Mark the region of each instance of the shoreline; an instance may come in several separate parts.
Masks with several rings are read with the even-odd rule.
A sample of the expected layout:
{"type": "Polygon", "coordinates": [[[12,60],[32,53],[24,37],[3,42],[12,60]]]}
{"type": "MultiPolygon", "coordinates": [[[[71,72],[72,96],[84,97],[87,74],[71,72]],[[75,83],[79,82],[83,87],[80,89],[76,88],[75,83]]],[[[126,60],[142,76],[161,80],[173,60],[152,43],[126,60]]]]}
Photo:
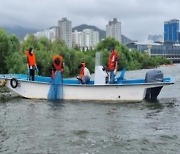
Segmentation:
{"type": "Polygon", "coordinates": [[[10,91],[9,91],[7,87],[0,87],[0,100],[3,100],[11,98],[17,97],[18,95],[10,91]]]}

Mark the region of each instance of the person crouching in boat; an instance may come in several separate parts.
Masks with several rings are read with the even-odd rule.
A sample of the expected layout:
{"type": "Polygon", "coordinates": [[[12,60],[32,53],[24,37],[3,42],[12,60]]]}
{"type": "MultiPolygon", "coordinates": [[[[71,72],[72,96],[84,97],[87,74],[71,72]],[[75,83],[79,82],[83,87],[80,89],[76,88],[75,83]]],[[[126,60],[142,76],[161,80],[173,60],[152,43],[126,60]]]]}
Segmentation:
{"type": "Polygon", "coordinates": [[[63,63],[63,57],[60,55],[56,55],[54,56],[53,57],[52,64],[51,73],[51,77],[54,78],[58,70],[60,73],[63,72],[64,68],[63,63]]]}
{"type": "Polygon", "coordinates": [[[90,82],[90,72],[88,68],[87,68],[85,63],[84,62],[82,63],[78,66],[79,71],[80,69],[79,76],[77,76],[77,78],[80,82],[82,84],[89,84],[90,82]]]}
{"type": "Polygon", "coordinates": [[[109,56],[108,63],[108,70],[110,73],[110,79],[109,83],[112,84],[114,83],[114,79],[117,72],[118,66],[118,60],[119,56],[118,56],[117,52],[113,46],[111,49],[110,47],[110,52],[111,52],[109,56]]]}
{"type": "Polygon", "coordinates": [[[25,53],[27,57],[27,64],[28,76],[28,80],[30,80],[34,81],[35,71],[36,69],[37,73],[39,71],[37,66],[36,63],[36,59],[35,54],[33,48],[29,48],[29,50],[25,52],[25,53]]]}

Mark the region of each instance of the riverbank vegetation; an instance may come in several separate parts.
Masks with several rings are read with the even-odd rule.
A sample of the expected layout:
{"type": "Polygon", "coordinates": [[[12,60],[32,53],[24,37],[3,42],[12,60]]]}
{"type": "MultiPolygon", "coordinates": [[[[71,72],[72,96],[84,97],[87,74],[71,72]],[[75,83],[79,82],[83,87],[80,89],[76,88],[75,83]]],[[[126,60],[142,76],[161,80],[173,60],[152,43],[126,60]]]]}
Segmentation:
{"type": "Polygon", "coordinates": [[[82,61],[86,62],[88,67],[92,73],[94,72],[95,62],[95,58],[96,52],[101,52],[103,56],[102,59],[102,63],[105,67],[107,64],[109,53],[109,48],[113,46],[115,47],[119,55],[119,70],[125,67],[127,70],[131,70],[156,67],[163,64],[169,64],[172,62],[162,57],[151,57],[146,53],[142,53],[138,51],[134,50],[130,50],[125,46],[121,44],[112,38],[107,38],[99,42],[95,50],[81,51],[78,47],[72,48],[68,48],[62,40],[57,40],[52,42],[47,39],[43,37],[37,40],[33,35],[29,35],[27,39],[22,42],[21,43],[15,35],[9,35],[2,29],[0,29],[0,74],[11,73],[27,73],[26,66],[26,60],[25,51],[32,47],[33,47],[36,55],[37,63],[39,70],[39,75],[43,75],[48,76],[50,75],[50,71],[52,59],[53,55],[57,54],[61,54],[63,56],[65,65],[64,66],[64,73],[63,73],[65,77],[70,77],[74,76],[78,74],[78,66],[82,61]]]}

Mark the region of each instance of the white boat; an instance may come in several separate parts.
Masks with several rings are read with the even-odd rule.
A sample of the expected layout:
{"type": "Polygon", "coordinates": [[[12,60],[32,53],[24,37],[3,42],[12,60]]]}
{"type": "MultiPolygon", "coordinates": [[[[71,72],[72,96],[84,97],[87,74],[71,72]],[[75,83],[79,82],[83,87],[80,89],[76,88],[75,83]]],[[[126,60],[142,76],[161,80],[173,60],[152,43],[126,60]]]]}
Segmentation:
{"type": "MultiPolygon", "coordinates": [[[[124,79],[123,77],[125,72],[122,72],[120,76],[116,80],[115,84],[107,84],[105,80],[105,75],[108,75],[102,70],[102,66],[96,66],[95,71],[95,75],[94,80],[87,84],[80,84],[78,80],[76,79],[64,78],[62,86],[63,92],[63,100],[89,100],[108,101],[113,103],[122,102],[140,102],[145,99],[146,95],[153,95],[152,98],[156,98],[161,90],[163,86],[174,84],[173,78],[169,77],[162,77],[160,80],[158,74],[153,77],[155,80],[147,82],[147,77],[143,79],[124,79]],[[146,91],[151,90],[148,92],[146,91]]],[[[40,99],[48,99],[48,94],[50,90],[51,84],[51,77],[35,76],[35,81],[31,81],[27,80],[27,74],[4,74],[6,75],[0,74],[1,85],[3,82],[8,88],[12,91],[23,97],[27,98],[40,99]]]]}

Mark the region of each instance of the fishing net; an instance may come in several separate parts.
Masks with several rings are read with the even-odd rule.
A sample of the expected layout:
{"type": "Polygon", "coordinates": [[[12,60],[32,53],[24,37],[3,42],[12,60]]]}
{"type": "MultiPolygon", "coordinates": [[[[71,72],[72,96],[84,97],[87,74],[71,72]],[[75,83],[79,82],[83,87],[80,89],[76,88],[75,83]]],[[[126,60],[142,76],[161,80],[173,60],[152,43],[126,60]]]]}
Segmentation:
{"type": "Polygon", "coordinates": [[[63,81],[61,71],[56,71],[55,77],[53,78],[52,79],[50,87],[48,94],[48,100],[62,100],[63,98],[63,83],[62,85],[63,81]]]}

